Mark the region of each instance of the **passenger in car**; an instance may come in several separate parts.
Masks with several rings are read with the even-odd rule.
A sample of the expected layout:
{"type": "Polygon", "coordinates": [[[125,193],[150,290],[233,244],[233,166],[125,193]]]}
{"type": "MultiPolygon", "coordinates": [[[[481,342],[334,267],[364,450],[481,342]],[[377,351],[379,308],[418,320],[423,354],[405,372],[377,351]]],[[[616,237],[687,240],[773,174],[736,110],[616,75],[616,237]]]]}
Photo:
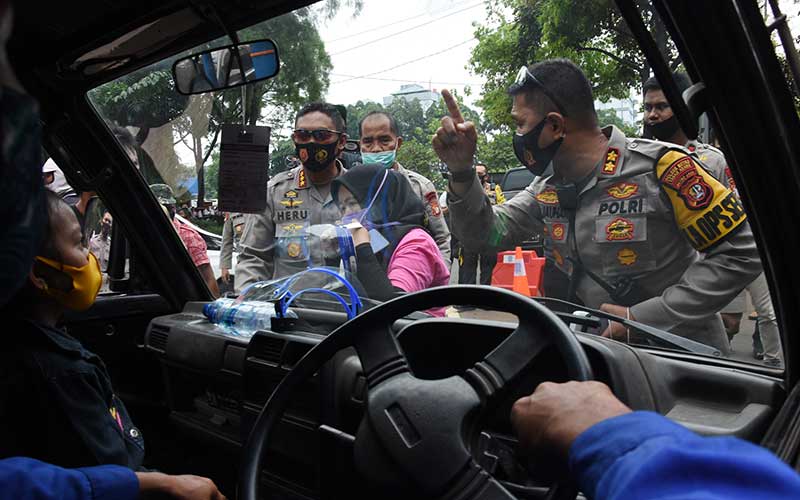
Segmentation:
{"type": "Polygon", "coordinates": [[[57,324],[66,309],[82,310],[91,306],[100,287],[101,277],[98,261],[83,245],[78,219],[71,207],[55,193],[46,192],[47,214],[43,241],[27,282],[0,312],[4,315],[6,331],[15,333],[6,336],[0,359],[0,459],[21,456],[30,457],[64,467],[81,467],[80,471],[68,471],[30,460],[0,461],[0,497],[16,489],[7,489],[6,479],[24,488],[27,481],[36,481],[37,498],[105,498],[105,490],[119,498],[133,497],[137,491],[163,492],[179,498],[225,499],[209,479],[190,475],[172,476],[156,472],[137,472],[135,477],[127,476],[120,470],[106,467],[116,465],[136,470],[141,468],[144,451],[143,435],[133,424],[123,403],[114,393],[108,374],[101,359],[86,349],[57,324]],[[90,480],[93,487],[91,496],[76,484],[90,480]]]}
{"type": "Polygon", "coordinates": [[[123,403],[115,395],[103,362],[57,325],[65,310],[86,310],[92,305],[101,286],[101,274],[97,260],[82,243],[78,219],[68,205],[55,194],[47,192],[48,227],[28,281],[4,310],[14,327],[7,329],[16,333],[7,336],[0,363],[3,369],[0,386],[0,457],[23,455],[67,467],[76,467],[103,464],[119,464],[135,469],[141,466],[144,455],[144,442],[141,433],[133,424],[123,403]]]}
{"type": "MultiPolygon", "coordinates": [[[[387,300],[393,298],[397,292],[412,292],[435,286],[446,285],[449,281],[450,273],[436,243],[430,234],[423,229],[425,210],[421,200],[414,193],[410,184],[402,174],[377,164],[358,166],[332,182],[332,196],[344,215],[343,222],[358,221],[362,225],[351,229],[356,251],[356,274],[370,297],[379,300],[387,300]]],[[[442,309],[431,313],[443,315],[442,309]]]]}

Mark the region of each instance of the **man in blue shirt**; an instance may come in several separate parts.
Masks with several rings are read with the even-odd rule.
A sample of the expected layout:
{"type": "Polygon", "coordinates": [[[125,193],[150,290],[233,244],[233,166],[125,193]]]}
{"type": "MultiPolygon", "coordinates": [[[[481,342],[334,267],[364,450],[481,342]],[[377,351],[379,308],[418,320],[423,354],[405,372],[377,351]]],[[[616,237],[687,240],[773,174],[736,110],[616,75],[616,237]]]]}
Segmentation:
{"type": "Polygon", "coordinates": [[[51,499],[68,500],[133,500],[145,493],[162,493],[178,499],[225,500],[224,496],[219,493],[211,480],[195,476],[171,476],[156,472],[139,472],[135,473],[126,467],[110,465],[73,469],[65,469],[22,456],[0,460],[0,499],[29,500],[47,500],[51,499]]]}
{"type": "Polygon", "coordinates": [[[539,385],[532,395],[519,399],[512,408],[511,419],[523,446],[567,459],[570,471],[581,490],[587,497],[607,500],[628,499],[696,499],[700,500],[733,499],[783,499],[800,497],[800,476],[786,464],[763,448],[733,437],[702,437],[655,413],[631,410],[617,399],[606,385],[598,382],[571,382],[560,384],[546,382],[539,385]]]}

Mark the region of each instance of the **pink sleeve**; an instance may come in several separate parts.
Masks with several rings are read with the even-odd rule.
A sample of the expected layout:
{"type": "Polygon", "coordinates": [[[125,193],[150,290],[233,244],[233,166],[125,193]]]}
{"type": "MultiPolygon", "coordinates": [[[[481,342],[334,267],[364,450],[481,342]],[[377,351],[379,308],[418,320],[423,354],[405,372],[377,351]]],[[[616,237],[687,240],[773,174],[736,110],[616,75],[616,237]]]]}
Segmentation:
{"type": "Polygon", "coordinates": [[[435,241],[423,229],[414,229],[403,238],[393,253],[387,271],[388,277],[392,285],[408,292],[412,292],[435,286],[447,284],[449,277],[449,271],[446,267],[435,241]]]}
{"type": "Polygon", "coordinates": [[[190,255],[190,256],[196,267],[210,263],[207,253],[207,246],[205,242],[199,234],[189,227],[183,226],[179,234],[190,255]]]}

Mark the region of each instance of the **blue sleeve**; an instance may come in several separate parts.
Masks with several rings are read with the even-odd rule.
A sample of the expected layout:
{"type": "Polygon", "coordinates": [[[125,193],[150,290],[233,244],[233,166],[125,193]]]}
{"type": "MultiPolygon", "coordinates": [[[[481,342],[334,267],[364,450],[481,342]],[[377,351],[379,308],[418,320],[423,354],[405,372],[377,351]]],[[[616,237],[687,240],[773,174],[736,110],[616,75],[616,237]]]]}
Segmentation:
{"type": "Polygon", "coordinates": [[[677,500],[681,499],[716,500],[757,499],[764,500],[797,498],[800,493],[800,477],[791,468],[765,449],[742,440],[730,437],[702,437],[655,413],[647,412],[634,412],[598,423],[587,430],[576,439],[570,450],[570,468],[578,479],[580,488],[588,497],[607,500],[644,498],[677,500]]]}
{"type": "Polygon", "coordinates": [[[114,465],[108,465],[75,469],[66,469],[28,458],[16,457],[0,460],[0,499],[29,500],[134,500],[138,498],[139,484],[135,473],[128,468],[114,465]]]}

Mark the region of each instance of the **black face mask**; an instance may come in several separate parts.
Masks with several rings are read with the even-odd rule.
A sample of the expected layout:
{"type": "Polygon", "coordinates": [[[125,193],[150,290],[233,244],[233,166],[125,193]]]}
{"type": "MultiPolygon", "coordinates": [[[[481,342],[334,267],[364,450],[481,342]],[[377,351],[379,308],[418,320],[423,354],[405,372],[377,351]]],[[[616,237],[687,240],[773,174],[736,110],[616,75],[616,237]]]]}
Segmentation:
{"type": "Polygon", "coordinates": [[[330,144],[318,144],[313,142],[305,144],[296,144],[296,154],[305,168],[313,172],[319,172],[325,170],[336,158],[338,141],[330,144]]]}
{"type": "Polygon", "coordinates": [[[556,140],[548,146],[544,148],[538,147],[538,141],[547,120],[545,118],[530,131],[523,135],[515,134],[513,138],[513,145],[515,154],[521,163],[527,167],[534,175],[539,176],[542,174],[553,159],[563,140],[563,137],[556,140]]]}
{"type": "Polygon", "coordinates": [[[651,125],[646,123],[645,123],[643,131],[643,137],[650,139],[656,139],[666,141],[673,137],[676,132],[680,129],[680,125],[675,115],[666,120],[651,125]]]}

